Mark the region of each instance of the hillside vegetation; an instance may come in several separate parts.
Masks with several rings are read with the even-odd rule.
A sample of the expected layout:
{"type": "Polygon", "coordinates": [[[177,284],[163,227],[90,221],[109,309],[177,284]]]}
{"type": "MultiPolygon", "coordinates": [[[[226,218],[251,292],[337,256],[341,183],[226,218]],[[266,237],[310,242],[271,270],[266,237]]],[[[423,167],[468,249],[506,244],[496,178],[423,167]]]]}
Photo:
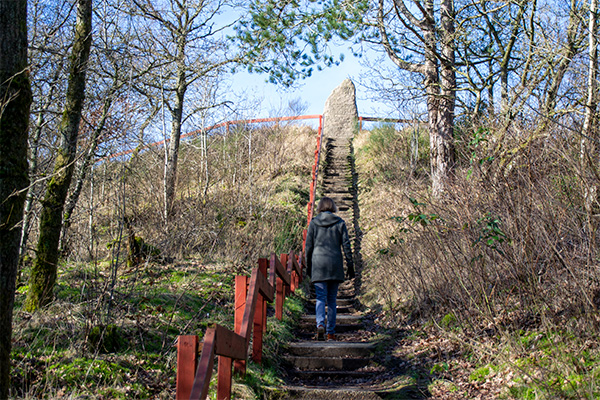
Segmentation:
{"type": "MultiPolygon", "coordinates": [[[[206,327],[214,323],[233,328],[234,274],[244,274],[256,265],[258,258],[276,253],[300,250],[316,134],[310,127],[291,126],[239,126],[227,133],[210,135],[204,148],[200,138],[184,143],[181,151],[175,218],[165,225],[162,207],[162,172],[164,157],[160,148],[140,152],[127,159],[110,160],[95,166],[92,185],[86,187],[62,246],[66,256],[61,263],[54,302],[46,309],[30,314],[23,310],[28,270],[23,271],[16,301],[13,341],[13,397],[18,398],[154,399],[174,397],[176,361],[175,339],[181,334],[196,334],[202,337],[206,327]]],[[[278,364],[274,359],[277,348],[290,334],[289,322],[279,323],[270,319],[264,368],[251,365],[247,379],[237,381],[234,390],[238,398],[255,398],[264,383],[277,384],[278,364]]],[[[300,303],[294,298],[286,303],[287,314],[300,312],[300,303]]]]}
{"type": "Polygon", "coordinates": [[[383,309],[387,326],[406,328],[406,336],[399,340],[397,351],[432,376],[431,393],[437,398],[517,398],[521,399],[596,398],[600,397],[600,377],[598,339],[600,295],[596,204],[591,214],[584,201],[584,194],[594,189],[581,178],[579,157],[580,141],[567,128],[540,133],[522,126],[504,134],[490,127],[491,123],[455,128],[458,163],[455,179],[449,190],[440,198],[432,198],[428,190],[428,148],[426,132],[420,127],[395,128],[387,125],[359,133],[354,142],[359,179],[363,257],[365,264],[363,275],[363,302],[383,309]]]}

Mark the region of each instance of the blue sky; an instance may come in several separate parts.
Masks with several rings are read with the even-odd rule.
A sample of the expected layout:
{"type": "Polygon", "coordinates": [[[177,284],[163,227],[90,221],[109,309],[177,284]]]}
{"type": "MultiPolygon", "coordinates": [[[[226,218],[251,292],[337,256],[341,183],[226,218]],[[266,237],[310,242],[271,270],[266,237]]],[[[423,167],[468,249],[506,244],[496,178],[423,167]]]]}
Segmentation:
{"type": "Polygon", "coordinates": [[[236,91],[245,91],[249,95],[255,98],[263,98],[260,111],[258,117],[269,117],[272,110],[286,109],[289,101],[298,98],[309,105],[305,114],[322,114],[326,100],[334,88],[340,85],[344,79],[349,78],[353,80],[356,86],[357,104],[360,116],[377,116],[386,117],[394,113],[393,109],[384,103],[368,100],[368,94],[358,83],[360,75],[365,72],[365,67],[361,66],[359,58],[349,55],[340,65],[313,72],[312,76],[298,82],[298,88],[286,89],[267,82],[267,75],[259,74],[250,74],[244,71],[237,72],[233,79],[232,88],[236,91]]]}

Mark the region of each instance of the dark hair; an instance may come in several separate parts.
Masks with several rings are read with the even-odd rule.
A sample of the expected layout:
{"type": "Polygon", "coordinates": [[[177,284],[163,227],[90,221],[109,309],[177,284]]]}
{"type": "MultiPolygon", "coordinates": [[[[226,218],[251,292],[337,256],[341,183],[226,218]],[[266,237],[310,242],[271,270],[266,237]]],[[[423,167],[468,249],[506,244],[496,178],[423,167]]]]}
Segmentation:
{"type": "Polygon", "coordinates": [[[332,199],[328,197],[323,197],[319,202],[317,208],[317,213],[328,211],[335,213],[338,211],[337,207],[332,199]]]}

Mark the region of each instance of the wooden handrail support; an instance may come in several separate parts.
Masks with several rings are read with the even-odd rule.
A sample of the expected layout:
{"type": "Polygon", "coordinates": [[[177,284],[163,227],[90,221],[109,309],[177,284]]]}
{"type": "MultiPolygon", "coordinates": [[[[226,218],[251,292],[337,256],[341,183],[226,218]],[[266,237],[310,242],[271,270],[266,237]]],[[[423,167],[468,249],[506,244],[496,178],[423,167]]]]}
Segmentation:
{"type": "Polygon", "coordinates": [[[231,398],[232,367],[235,360],[235,370],[241,374],[245,373],[249,345],[253,333],[252,359],[260,364],[262,357],[262,336],[266,329],[266,302],[276,301],[276,317],[282,320],[284,299],[288,288],[295,291],[301,281],[303,265],[301,252],[298,258],[293,251],[288,254],[282,254],[282,260],[285,256],[287,270],[274,253],[268,259],[259,259],[259,266],[253,269],[249,280],[244,276],[236,276],[236,311],[234,332],[217,324],[207,329],[205,334],[199,361],[198,358],[198,336],[178,336],[177,348],[178,352],[176,399],[206,399],[214,365],[214,358],[218,355],[218,369],[217,400],[223,400],[231,398]],[[269,270],[267,279],[267,266],[269,270]]]}

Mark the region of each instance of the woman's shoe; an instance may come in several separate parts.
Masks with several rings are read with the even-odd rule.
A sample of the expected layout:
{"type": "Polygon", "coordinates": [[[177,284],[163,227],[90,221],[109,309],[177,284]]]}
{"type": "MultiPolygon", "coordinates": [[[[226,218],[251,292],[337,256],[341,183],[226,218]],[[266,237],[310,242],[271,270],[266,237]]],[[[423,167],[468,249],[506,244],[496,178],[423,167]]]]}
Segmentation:
{"type": "Polygon", "coordinates": [[[322,341],[326,340],[325,339],[325,330],[323,326],[321,325],[317,327],[317,340],[322,341]]]}
{"type": "Polygon", "coordinates": [[[330,341],[335,341],[336,339],[335,334],[327,334],[327,340],[330,341]]]}

